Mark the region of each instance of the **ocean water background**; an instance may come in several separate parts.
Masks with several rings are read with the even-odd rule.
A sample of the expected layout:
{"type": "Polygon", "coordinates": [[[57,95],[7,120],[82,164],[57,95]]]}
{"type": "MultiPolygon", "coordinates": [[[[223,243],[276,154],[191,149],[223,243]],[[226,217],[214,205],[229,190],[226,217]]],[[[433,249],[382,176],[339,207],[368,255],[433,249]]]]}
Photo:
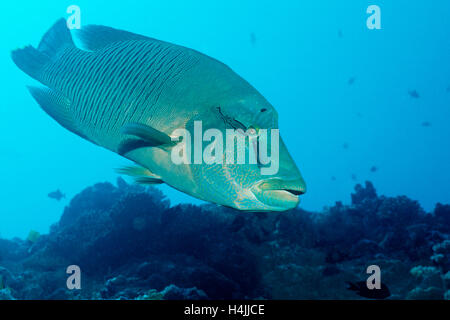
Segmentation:
{"type": "MultiPolygon", "coordinates": [[[[2,73],[0,95],[0,174],[2,183],[0,189],[0,233],[2,237],[26,236],[31,229],[45,233],[51,224],[57,221],[70,198],[88,185],[101,181],[115,181],[117,176],[113,169],[128,163],[125,159],[92,144],[62,128],[39,108],[24,86],[36,83],[16,67],[10,58],[10,50],[30,44],[37,46],[42,36],[59,17],[67,17],[66,8],[74,3],[81,8],[81,25],[101,24],[127,30],[193,48],[224,62],[258,89],[279,112],[280,132],[309,186],[299,205],[308,210],[318,210],[337,201],[349,202],[349,195],[355,183],[371,179],[379,193],[393,196],[403,194],[419,201],[425,209],[431,210],[437,202],[449,203],[450,161],[450,18],[450,2],[445,0],[425,1],[338,1],[327,0],[305,1],[76,1],[20,1],[3,3],[0,15],[2,38],[0,45],[0,69],[2,73]],[[366,8],[373,4],[380,5],[382,16],[382,30],[369,30],[366,26],[366,8]],[[48,193],[60,188],[68,197],[58,202],[47,197],[48,193]],[[421,98],[415,99],[407,93],[416,89],[421,98]],[[375,173],[369,169],[373,166],[379,168],[375,173]],[[429,122],[432,126],[423,126],[422,122],[429,122]]],[[[201,202],[166,186],[161,186],[172,203],[201,202]]]]}

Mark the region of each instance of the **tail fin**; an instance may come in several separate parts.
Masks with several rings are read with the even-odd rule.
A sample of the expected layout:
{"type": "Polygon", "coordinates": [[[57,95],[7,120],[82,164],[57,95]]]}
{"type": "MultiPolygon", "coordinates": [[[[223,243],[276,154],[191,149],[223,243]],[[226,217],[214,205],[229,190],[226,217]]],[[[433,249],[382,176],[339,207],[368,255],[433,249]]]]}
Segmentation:
{"type": "Polygon", "coordinates": [[[30,76],[39,81],[41,71],[44,66],[49,63],[56,60],[61,52],[66,48],[75,46],[65,20],[61,18],[49,29],[43,37],[37,49],[31,46],[28,46],[22,49],[12,51],[11,56],[14,62],[19,68],[30,76]]]}
{"type": "Polygon", "coordinates": [[[23,71],[34,79],[39,80],[40,73],[43,66],[50,62],[49,57],[39,51],[32,46],[28,46],[24,48],[12,51],[11,55],[12,59],[17,66],[23,71]]]}

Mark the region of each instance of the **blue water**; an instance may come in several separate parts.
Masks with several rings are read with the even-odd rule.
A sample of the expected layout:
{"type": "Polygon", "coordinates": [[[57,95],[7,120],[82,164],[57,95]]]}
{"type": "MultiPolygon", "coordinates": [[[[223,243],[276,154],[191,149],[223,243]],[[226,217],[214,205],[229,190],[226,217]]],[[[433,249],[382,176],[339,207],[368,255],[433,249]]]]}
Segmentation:
{"type": "MultiPolygon", "coordinates": [[[[51,224],[57,221],[69,199],[88,185],[101,181],[115,181],[117,176],[113,169],[128,163],[125,159],[92,144],[62,128],[39,108],[25,87],[35,82],[15,66],[10,58],[10,50],[30,44],[36,46],[44,33],[59,17],[67,17],[66,8],[74,3],[81,8],[81,25],[101,24],[138,33],[193,48],[223,61],[257,88],[278,109],[281,133],[308,185],[308,192],[303,196],[300,206],[309,210],[318,210],[337,201],[349,202],[349,195],[355,184],[367,180],[372,180],[379,193],[394,196],[403,194],[418,200],[426,210],[431,210],[437,202],[449,203],[450,161],[450,35],[450,2],[445,0],[423,1],[335,1],[331,0],[297,1],[244,1],[240,0],[214,1],[41,1],[2,2],[0,21],[2,37],[0,44],[0,68],[2,72],[0,95],[0,174],[2,183],[0,191],[0,235],[7,238],[26,235],[31,229],[46,233],[51,224]],[[381,7],[381,30],[369,30],[366,26],[366,9],[371,3],[381,7]],[[68,196],[60,202],[47,197],[48,193],[59,188],[68,196]],[[407,93],[416,89],[421,98],[415,99],[407,93]],[[379,168],[375,173],[369,169],[373,166],[379,168]],[[429,122],[432,126],[423,126],[422,122],[429,122]]],[[[173,204],[199,201],[165,186],[161,186],[173,204]]]]}

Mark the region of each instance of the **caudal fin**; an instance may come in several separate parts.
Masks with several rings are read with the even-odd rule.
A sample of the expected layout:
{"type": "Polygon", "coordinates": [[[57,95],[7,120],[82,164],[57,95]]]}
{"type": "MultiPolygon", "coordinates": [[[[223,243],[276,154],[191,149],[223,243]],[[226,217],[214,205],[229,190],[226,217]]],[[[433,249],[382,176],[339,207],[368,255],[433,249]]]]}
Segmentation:
{"type": "Polygon", "coordinates": [[[30,46],[12,51],[11,56],[15,64],[23,71],[30,76],[39,81],[41,70],[45,65],[58,59],[60,53],[67,47],[75,47],[69,30],[66,24],[66,20],[61,18],[49,29],[43,37],[37,48],[30,46]]]}
{"type": "Polygon", "coordinates": [[[39,80],[42,67],[50,62],[50,58],[30,45],[24,48],[12,51],[11,55],[12,59],[17,66],[23,71],[34,79],[39,80]]]}

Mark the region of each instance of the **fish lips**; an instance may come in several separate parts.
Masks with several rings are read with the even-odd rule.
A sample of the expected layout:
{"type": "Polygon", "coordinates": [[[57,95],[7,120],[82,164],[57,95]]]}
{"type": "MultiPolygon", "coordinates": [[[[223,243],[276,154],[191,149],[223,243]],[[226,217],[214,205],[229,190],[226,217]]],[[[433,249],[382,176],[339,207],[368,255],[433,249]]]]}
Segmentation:
{"type": "Polygon", "coordinates": [[[263,180],[255,184],[251,189],[252,192],[259,201],[269,208],[270,211],[283,211],[295,208],[300,203],[300,195],[306,193],[306,184],[302,179],[288,180],[276,178],[263,180]]]}

